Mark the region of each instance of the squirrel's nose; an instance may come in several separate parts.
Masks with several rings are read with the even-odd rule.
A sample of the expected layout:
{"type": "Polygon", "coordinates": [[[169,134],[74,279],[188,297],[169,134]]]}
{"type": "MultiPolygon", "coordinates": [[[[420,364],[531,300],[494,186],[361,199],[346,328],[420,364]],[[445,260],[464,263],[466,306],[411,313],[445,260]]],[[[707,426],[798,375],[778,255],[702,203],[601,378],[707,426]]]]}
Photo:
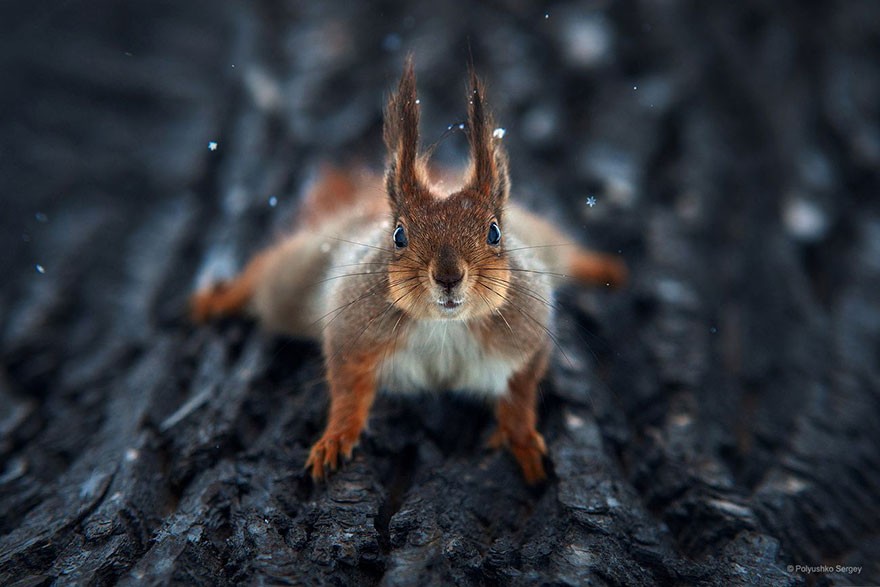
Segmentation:
{"type": "Polygon", "coordinates": [[[463,280],[464,274],[458,256],[452,246],[445,244],[439,248],[437,256],[432,272],[434,281],[443,287],[449,292],[458,284],[463,280]]]}
{"type": "Polygon", "coordinates": [[[450,290],[460,283],[464,276],[462,271],[458,269],[447,269],[436,273],[432,276],[436,282],[447,290],[450,290]]]}

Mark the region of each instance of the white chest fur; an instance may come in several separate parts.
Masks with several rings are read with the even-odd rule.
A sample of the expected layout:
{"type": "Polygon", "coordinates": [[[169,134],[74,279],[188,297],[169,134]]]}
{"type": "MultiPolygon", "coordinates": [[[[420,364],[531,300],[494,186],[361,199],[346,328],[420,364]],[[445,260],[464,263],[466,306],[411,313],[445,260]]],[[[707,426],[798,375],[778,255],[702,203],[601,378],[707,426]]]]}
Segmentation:
{"type": "Polygon", "coordinates": [[[506,392],[508,380],[517,366],[517,362],[506,357],[488,354],[463,322],[452,320],[419,321],[409,329],[405,343],[383,361],[379,370],[379,389],[398,392],[451,390],[496,396],[506,392]]]}

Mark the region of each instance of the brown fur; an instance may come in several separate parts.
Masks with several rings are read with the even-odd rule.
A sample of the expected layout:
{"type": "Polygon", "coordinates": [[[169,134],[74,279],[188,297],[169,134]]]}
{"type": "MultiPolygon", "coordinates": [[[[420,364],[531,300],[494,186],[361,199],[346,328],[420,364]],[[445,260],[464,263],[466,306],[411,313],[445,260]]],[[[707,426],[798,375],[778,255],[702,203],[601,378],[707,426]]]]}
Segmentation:
{"type": "Polygon", "coordinates": [[[257,316],[266,327],[297,335],[322,339],[331,399],[326,431],[312,449],[307,464],[316,480],[350,456],[368,417],[380,376],[421,386],[443,385],[443,381],[469,382],[495,397],[498,427],[491,444],[509,447],[529,483],[543,480],[545,445],[537,430],[536,389],[547,368],[552,315],[551,286],[568,275],[585,283],[620,285],[626,278],[626,267],[617,259],[571,246],[554,225],[507,201],[509,189],[507,158],[500,141],[492,137],[494,123],[485,102],[483,86],[472,71],[467,123],[472,158],[460,189],[444,196],[430,183],[428,169],[419,149],[419,112],[413,63],[409,59],[396,93],[388,100],[384,135],[389,159],[384,177],[327,168],[304,200],[297,232],[256,256],[237,279],[194,294],[192,316],[201,321],[220,315],[246,311],[257,316]],[[429,323],[447,320],[456,325],[454,343],[462,350],[445,349],[429,323]],[[499,245],[486,242],[491,223],[497,223],[502,235],[499,245]],[[392,238],[398,226],[406,236],[406,246],[398,247],[392,238]],[[498,381],[487,380],[485,374],[505,373],[498,381]]]}
{"type": "Polygon", "coordinates": [[[619,287],[625,284],[628,278],[628,271],[625,264],[619,260],[609,255],[595,253],[578,249],[570,252],[568,271],[570,275],[581,282],[619,287]]]}
{"type": "Polygon", "coordinates": [[[312,448],[306,464],[315,479],[324,478],[326,468],[334,471],[340,458],[349,458],[367,422],[368,415],[376,393],[375,372],[378,361],[384,349],[380,347],[361,351],[342,360],[332,360],[328,370],[331,404],[326,429],[321,438],[312,448]]]}
{"type": "Polygon", "coordinates": [[[368,215],[380,215],[388,213],[388,204],[382,186],[373,173],[366,169],[340,169],[325,163],[321,168],[314,185],[307,191],[298,211],[298,230],[303,231],[319,231],[328,219],[336,218],[360,209],[368,215]],[[368,193],[367,186],[374,190],[373,195],[368,193]]]}
{"type": "Polygon", "coordinates": [[[251,260],[244,271],[235,279],[229,282],[220,282],[193,295],[190,301],[190,311],[192,319],[197,322],[204,322],[214,318],[242,313],[249,303],[260,280],[267,260],[267,254],[263,253],[256,256],[251,260]]]}
{"type": "Polygon", "coordinates": [[[496,415],[498,422],[498,427],[488,441],[488,445],[493,448],[506,447],[511,451],[518,462],[528,483],[536,483],[546,478],[542,460],[547,451],[543,437],[537,430],[537,417],[535,408],[538,384],[545,374],[548,363],[548,348],[538,352],[526,367],[514,375],[509,382],[509,395],[499,400],[496,406],[496,415]]]}

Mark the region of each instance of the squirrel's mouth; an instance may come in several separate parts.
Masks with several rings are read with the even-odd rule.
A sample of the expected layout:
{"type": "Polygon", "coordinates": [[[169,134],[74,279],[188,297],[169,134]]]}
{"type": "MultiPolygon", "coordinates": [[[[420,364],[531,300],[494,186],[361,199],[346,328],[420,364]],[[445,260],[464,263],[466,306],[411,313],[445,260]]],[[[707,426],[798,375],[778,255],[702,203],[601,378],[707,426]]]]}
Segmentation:
{"type": "Polygon", "coordinates": [[[464,300],[459,300],[448,298],[441,298],[436,301],[444,313],[451,313],[457,310],[462,304],[464,300]]]}

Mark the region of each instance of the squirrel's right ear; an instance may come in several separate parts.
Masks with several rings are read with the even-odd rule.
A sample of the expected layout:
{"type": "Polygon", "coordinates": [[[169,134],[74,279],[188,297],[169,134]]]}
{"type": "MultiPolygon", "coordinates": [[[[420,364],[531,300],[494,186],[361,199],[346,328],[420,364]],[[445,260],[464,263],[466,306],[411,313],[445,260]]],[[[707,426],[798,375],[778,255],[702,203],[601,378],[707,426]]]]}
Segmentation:
{"type": "Polygon", "coordinates": [[[495,139],[493,117],[485,101],[485,88],[471,64],[470,71],[470,84],[468,118],[468,133],[471,151],[471,162],[465,185],[480,194],[499,210],[504,206],[508,197],[510,180],[509,180],[507,155],[499,140],[495,139]]]}
{"type": "Polygon", "coordinates": [[[420,109],[416,89],[416,81],[412,55],[408,55],[396,94],[391,95],[386,108],[384,122],[384,139],[388,152],[388,164],[386,174],[386,189],[393,205],[397,207],[405,207],[407,203],[427,196],[424,166],[419,154],[419,125],[420,109]]]}

